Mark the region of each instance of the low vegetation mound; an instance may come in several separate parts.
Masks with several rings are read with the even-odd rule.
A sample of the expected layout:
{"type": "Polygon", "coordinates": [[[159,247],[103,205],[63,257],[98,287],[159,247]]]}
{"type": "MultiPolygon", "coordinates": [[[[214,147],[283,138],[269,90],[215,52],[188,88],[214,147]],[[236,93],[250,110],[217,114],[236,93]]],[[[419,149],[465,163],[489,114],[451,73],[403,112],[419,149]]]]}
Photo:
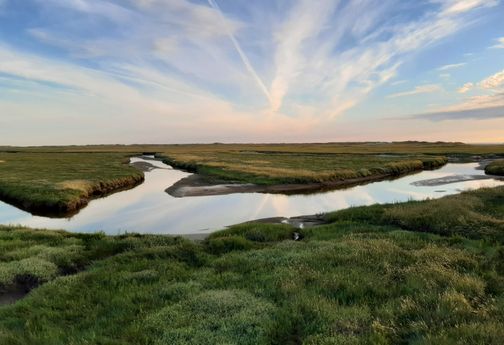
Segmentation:
{"type": "Polygon", "coordinates": [[[114,191],[135,186],[143,181],[143,173],[128,165],[129,158],[122,153],[60,153],[0,152],[0,158],[3,162],[0,171],[0,198],[21,208],[36,214],[49,215],[65,215],[76,211],[88,203],[90,199],[101,196],[114,191]]]}
{"type": "Polygon", "coordinates": [[[354,208],[329,214],[327,224],[311,228],[295,229],[286,225],[244,224],[215,233],[199,244],[175,237],[131,234],[111,237],[100,234],[77,234],[4,227],[0,229],[0,271],[4,286],[27,274],[45,282],[16,304],[0,306],[0,344],[32,344],[353,344],[500,344],[504,336],[504,245],[502,235],[504,216],[504,187],[469,192],[437,200],[354,208]],[[293,241],[293,232],[301,232],[302,241],[293,241]]]}
{"type": "Polygon", "coordinates": [[[488,174],[493,175],[504,176],[504,159],[500,159],[502,160],[496,160],[492,162],[485,167],[485,173],[488,174]]]}
{"type": "Polygon", "coordinates": [[[238,151],[232,152],[203,152],[177,153],[165,153],[158,155],[168,164],[181,169],[200,174],[216,181],[230,181],[244,183],[251,183],[267,185],[276,184],[322,183],[338,181],[380,178],[404,174],[424,169],[431,169],[439,167],[447,163],[447,158],[440,156],[388,155],[312,153],[286,153],[238,151]]]}

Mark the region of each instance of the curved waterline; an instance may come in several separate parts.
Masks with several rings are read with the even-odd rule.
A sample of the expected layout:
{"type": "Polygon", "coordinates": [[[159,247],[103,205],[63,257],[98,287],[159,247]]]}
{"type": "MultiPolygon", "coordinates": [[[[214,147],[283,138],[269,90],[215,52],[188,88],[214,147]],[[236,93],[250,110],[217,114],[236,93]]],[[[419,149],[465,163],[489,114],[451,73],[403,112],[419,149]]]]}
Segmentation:
{"type": "Polygon", "coordinates": [[[76,232],[88,232],[103,231],[108,234],[117,234],[127,232],[177,234],[194,234],[214,231],[229,225],[261,218],[286,217],[327,212],[354,206],[434,198],[458,193],[463,190],[504,185],[504,181],[491,178],[470,180],[439,185],[423,185],[415,182],[457,175],[469,175],[482,176],[485,172],[477,169],[478,163],[456,164],[448,164],[441,168],[433,171],[424,171],[392,180],[383,181],[315,194],[303,195],[293,195],[249,193],[183,198],[174,198],[163,191],[189,174],[172,168],[150,157],[132,158],[131,163],[149,165],[156,167],[145,171],[145,182],[133,189],[113,194],[104,198],[91,201],[88,206],[70,218],[56,219],[31,215],[10,205],[0,202],[0,223],[20,225],[36,228],[63,229],[76,232]]]}

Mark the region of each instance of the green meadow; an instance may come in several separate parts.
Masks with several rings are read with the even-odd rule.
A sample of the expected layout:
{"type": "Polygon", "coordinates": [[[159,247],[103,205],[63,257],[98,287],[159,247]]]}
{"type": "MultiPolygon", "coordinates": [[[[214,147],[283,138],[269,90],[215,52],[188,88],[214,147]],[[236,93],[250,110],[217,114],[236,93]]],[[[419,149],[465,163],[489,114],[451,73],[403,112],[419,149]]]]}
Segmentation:
{"type": "Polygon", "coordinates": [[[239,225],[213,234],[200,243],[178,237],[130,234],[112,237],[101,234],[83,234],[9,227],[0,227],[0,285],[5,293],[21,287],[34,288],[27,296],[13,304],[0,306],[0,344],[51,344],[410,344],[501,344],[504,333],[504,187],[468,192],[436,200],[352,208],[327,215],[327,224],[301,230],[286,225],[254,224],[239,225]],[[293,241],[294,231],[301,231],[302,241],[293,241]]]}

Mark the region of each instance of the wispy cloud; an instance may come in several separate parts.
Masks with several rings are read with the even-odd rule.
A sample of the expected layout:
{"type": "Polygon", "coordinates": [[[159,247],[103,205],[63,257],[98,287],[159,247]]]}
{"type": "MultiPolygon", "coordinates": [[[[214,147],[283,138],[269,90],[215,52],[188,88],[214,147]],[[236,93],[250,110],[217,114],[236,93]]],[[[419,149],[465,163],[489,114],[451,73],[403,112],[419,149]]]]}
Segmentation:
{"type": "Polygon", "coordinates": [[[479,95],[470,97],[459,103],[440,108],[435,111],[425,113],[411,116],[410,119],[422,119],[426,120],[439,121],[461,119],[481,119],[504,118],[504,92],[497,92],[490,95],[479,95]]]}
{"type": "MultiPolygon", "coordinates": [[[[0,33],[4,39],[0,45],[0,72],[7,80],[1,80],[0,108],[1,116],[0,137],[17,132],[11,128],[22,128],[22,121],[44,126],[42,122],[26,120],[35,118],[38,108],[47,116],[54,113],[62,120],[66,111],[72,119],[63,123],[93,129],[101,121],[110,121],[108,129],[115,128],[114,123],[133,139],[137,132],[152,130],[171,134],[174,138],[222,136],[226,138],[262,138],[270,134],[272,139],[309,132],[315,128],[329,132],[338,127],[336,117],[346,113],[353,116],[350,110],[365,101],[371,93],[382,85],[397,86],[407,82],[394,78],[407,78],[411,84],[426,79],[411,75],[401,75],[401,67],[446,38],[467,29],[487,13],[484,9],[498,2],[489,0],[431,0],[423,2],[364,0],[355,1],[331,0],[254,1],[249,2],[176,0],[32,0],[23,3],[27,11],[8,11],[13,1],[0,0],[9,13],[16,13],[16,26],[12,18],[0,27],[0,33]]],[[[436,92],[443,89],[440,84],[418,86],[389,96],[393,98],[436,92]]],[[[477,87],[501,85],[497,74],[477,87]]],[[[447,70],[462,64],[442,66],[447,70]]]]}
{"type": "Polygon", "coordinates": [[[442,91],[442,87],[440,85],[436,84],[430,84],[428,85],[423,85],[415,87],[413,90],[395,93],[387,96],[389,98],[396,98],[400,97],[411,96],[421,94],[432,93],[440,91],[442,91]]]}
{"type": "Polygon", "coordinates": [[[271,102],[271,96],[266,86],[253,67],[249,59],[241,47],[239,43],[236,38],[232,32],[227,26],[228,25],[225,18],[216,1],[217,0],[208,0],[209,5],[218,12],[221,19],[228,35],[245,66],[247,70],[251,75],[261,90],[271,102]]]}
{"type": "Polygon", "coordinates": [[[395,86],[407,83],[407,80],[399,80],[397,81],[391,82],[390,84],[391,86],[395,86]]]}
{"type": "Polygon", "coordinates": [[[422,120],[438,121],[459,120],[467,120],[474,119],[478,120],[504,118],[504,106],[499,106],[497,107],[486,108],[476,109],[471,109],[456,111],[435,112],[422,114],[413,116],[412,118],[422,120]]]}
{"type": "MultiPolygon", "coordinates": [[[[468,15],[475,9],[489,6],[488,1],[472,1],[470,5],[463,1],[440,1],[438,14],[430,12],[416,20],[406,23],[389,22],[383,18],[394,17],[396,9],[393,2],[364,1],[346,3],[324,2],[317,10],[303,2],[292,11],[293,15],[283,24],[278,46],[276,50],[277,72],[272,85],[273,109],[280,109],[285,99],[291,96],[316,101],[327,109],[320,114],[332,117],[339,115],[362,101],[372,91],[397,74],[397,69],[408,59],[408,54],[428,46],[462,29],[468,22],[468,15]],[[349,34],[357,44],[348,48],[345,39],[349,34]],[[328,14],[333,12],[332,20],[327,22],[328,14]],[[367,24],[360,27],[361,22],[367,24]]],[[[424,92],[429,90],[415,90],[424,92]]]]}
{"type": "Polygon", "coordinates": [[[466,83],[460,88],[457,91],[460,93],[465,93],[477,87],[481,89],[487,90],[494,91],[498,90],[501,86],[504,86],[504,70],[496,73],[484,79],[477,83],[470,82],[466,83]]]}
{"type": "Polygon", "coordinates": [[[474,86],[475,85],[471,82],[467,82],[469,83],[466,83],[456,91],[459,93],[465,93],[471,90],[474,86]]]}
{"type": "Polygon", "coordinates": [[[455,64],[450,64],[442,66],[438,68],[438,71],[443,71],[455,69],[462,67],[466,65],[466,63],[459,63],[455,64]]]}
{"type": "Polygon", "coordinates": [[[494,89],[504,85],[504,70],[503,70],[499,72],[498,72],[493,75],[488,77],[480,82],[478,85],[485,89],[494,89]]]}
{"type": "Polygon", "coordinates": [[[273,111],[278,111],[282,105],[283,100],[292,84],[309,66],[308,58],[305,54],[304,44],[309,44],[308,40],[312,40],[318,36],[326,27],[327,21],[331,18],[331,14],[338,4],[338,1],[325,0],[321,1],[315,7],[310,0],[301,0],[291,11],[288,18],[281,26],[275,36],[276,45],[275,62],[276,69],[274,78],[271,85],[272,107],[273,111]]]}
{"type": "Polygon", "coordinates": [[[443,3],[444,9],[443,13],[450,14],[456,13],[454,14],[463,13],[477,8],[484,7],[491,7],[495,6],[500,2],[497,0],[434,0],[435,2],[439,2],[443,3]]]}
{"type": "Polygon", "coordinates": [[[494,45],[489,48],[498,49],[504,49],[504,37],[501,37],[497,39],[496,38],[497,44],[494,45]]]}
{"type": "Polygon", "coordinates": [[[488,77],[476,84],[470,82],[463,85],[458,91],[460,93],[465,93],[477,87],[493,91],[493,94],[481,95],[476,95],[468,98],[458,103],[440,108],[436,111],[415,115],[409,118],[418,119],[424,119],[435,121],[454,120],[459,119],[463,120],[474,119],[481,119],[504,118],[504,92],[498,88],[504,84],[504,70],[488,77]]]}

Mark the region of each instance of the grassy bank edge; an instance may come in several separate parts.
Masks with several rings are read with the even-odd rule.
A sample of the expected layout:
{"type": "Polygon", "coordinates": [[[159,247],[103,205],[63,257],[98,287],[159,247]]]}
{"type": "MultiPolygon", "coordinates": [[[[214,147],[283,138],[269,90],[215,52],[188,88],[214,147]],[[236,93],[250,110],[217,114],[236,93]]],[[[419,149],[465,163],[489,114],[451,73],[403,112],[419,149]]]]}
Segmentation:
{"type": "MultiPolygon", "coordinates": [[[[103,169],[103,177],[97,180],[87,181],[88,176],[80,172],[73,173],[76,177],[67,185],[63,181],[60,187],[49,189],[44,185],[38,186],[36,181],[29,180],[13,183],[7,181],[0,183],[0,200],[35,215],[53,217],[67,217],[75,214],[92,200],[135,187],[144,182],[144,172],[129,165],[130,158],[138,154],[129,154],[119,153],[114,162],[121,171],[120,176],[114,175],[107,176],[107,169],[103,169]],[[78,184],[73,187],[73,183],[78,184]]],[[[52,174],[57,175],[59,170],[76,170],[70,162],[66,162],[56,168],[52,174]]],[[[34,169],[33,178],[45,180],[49,177],[38,172],[36,165],[25,169],[34,169]]],[[[102,167],[99,163],[94,169],[99,171],[102,167]]],[[[50,153],[56,156],[61,153],[50,153]]],[[[22,152],[10,154],[25,154],[22,152]]],[[[82,153],[75,153],[76,157],[82,153]]],[[[93,153],[86,153],[86,155],[93,155],[93,153]]]]}
{"type": "Polygon", "coordinates": [[[360,181],[370,181],[384,179],[390,177],[395,177],[419,171],[439,168],[448,163],[448,158],[444,156],[423,157],[416,159],[405,159],[401,161],[385,163],[382,167],[370,169],[346,170],[342,173],[337,172],[332,176],[326,179],[322,179],[305,177],[272,177],[244,172],[231,169],[212,166],[192,161],[181,161],[176,159],[165,153],[155,155],[165,163],[177,169],[200,175],[210,184],[231,183],[240,183],[245,184],[249,183],[259,185],[269,186],[273,185],[318,184],[322,186],[341,185],[346,181],[350,184],[354,184],[360,181]]]}

